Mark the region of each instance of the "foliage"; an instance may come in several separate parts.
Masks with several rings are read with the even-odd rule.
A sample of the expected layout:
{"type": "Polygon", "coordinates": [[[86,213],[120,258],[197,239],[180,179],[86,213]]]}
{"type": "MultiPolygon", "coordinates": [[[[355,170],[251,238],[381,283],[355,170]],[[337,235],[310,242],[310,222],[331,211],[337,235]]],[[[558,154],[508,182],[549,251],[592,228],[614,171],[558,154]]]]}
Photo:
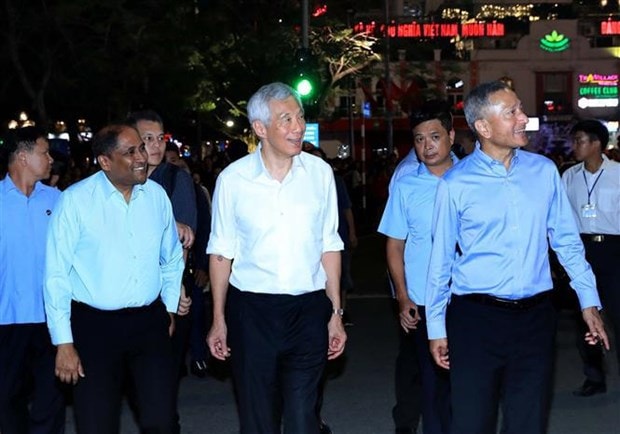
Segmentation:
{"type": "MultiPolygon", "coordinates": [[[[122,119],[132,110],[149,107],[159,111],[169,127],[195,137],[201,135],[201,129],[206,128],[236,137],[248,132],[244,109],[247,99],[261,85],[275,80],[289,82],[293,72],[295,53],[300,45],[300,2],[283,0],[110,0],[103,2],[98,0],[3,0],[0,10],[0,60],[3,66],[0,70],[0,97],[5,102],[0,109],[0,120],[6,120],[24,109],[45,125],[51,125],[55,119],[63,119],[69,124],[84,117],[96,128],[110,121],[122,119]],[[222,123],[231,117],[242,128],[234,131],[223,128],[222,123]]],[[[324,27],[321,21],[311,22],[311,47],[318,59],[324,82],[323,92],[328,92],[348,75],[354,74],[379,57],[372,50],[375,39],[343,29],[337,20],[324,27]]]]}

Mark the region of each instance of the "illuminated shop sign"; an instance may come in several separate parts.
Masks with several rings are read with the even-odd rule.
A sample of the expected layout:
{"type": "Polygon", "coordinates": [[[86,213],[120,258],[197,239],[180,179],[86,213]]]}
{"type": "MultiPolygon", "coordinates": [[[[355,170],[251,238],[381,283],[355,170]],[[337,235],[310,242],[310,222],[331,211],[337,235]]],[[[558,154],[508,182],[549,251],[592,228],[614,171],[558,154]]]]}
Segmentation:
{"type": "Polygon", "coordinates": [[[589,73],[591,74],[580,74],[578,75],[580,85],[595,85],[605,87],[618,87],[619,74],[614,74],[606,75],[589,73]]]}
{"type": "Polygon", "coordinates": [[[618,98],[593,99],[583,97],[578,100],[578,104],[579,108],[583,109],[588,108],[599,108],[614,107],[618,107],[618,98]]]}
{"type": "Polygon", "coordinates": [[[600,25],[600,29],[601,35],[619,35],[620,33],[620,21],[615,21],[609,20],[607,21],[602,21],[600,25]]]}
{"type": "Polygon", "coordinates": [[[546,51],[553,52],[560,52],[565,50],[569,48],[570,44],[570,39],[564,35],[554,30],[552,32],[546,35],[540,39],[540,48],[546,51]]]}
{"type": "Polygon", "coordinates": [[[587,108],[614,107],[618,107],[618,90],[619,74],[599,74],[592,73],[588,74],[578,74],[579,88],[579,95],[578,106],[583,109],[587,108]]]}
{"type": "Polygon", "coordinates": [[[305,134],[302,141],[307,141],[311,143],[318,148],[320,143],[319,136],[319,123],[306,123],[306,129],[305,134]]]}
{"type": "MultiPolygon", "coordinates": [[[[412,23],[390,24],[387,28],[387,32],[390,37],[399,38],[446,38],[459,37],[463,38],[482,37],[501,37],[505,35],[505,28],[503,23],[494,22],[490,23],[426,23],[410,22],[412,23]]],[[[385,24],[372,23],[359,23],[354,26],[354,31],[380,35],[385,34],[385,24]]]]}

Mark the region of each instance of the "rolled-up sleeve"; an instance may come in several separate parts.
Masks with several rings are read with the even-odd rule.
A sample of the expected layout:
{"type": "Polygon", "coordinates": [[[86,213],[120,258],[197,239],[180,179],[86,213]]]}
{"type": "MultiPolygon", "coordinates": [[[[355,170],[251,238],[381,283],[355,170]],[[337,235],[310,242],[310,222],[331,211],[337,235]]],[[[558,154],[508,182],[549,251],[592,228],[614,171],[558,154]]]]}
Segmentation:
{"type": "Polygon", "coordinates": [[[207,254],[217,254],[229,259],[233,259],[235,255],[236,237],[237,237],[235,219],[233,197],[230,191],[225,174],[221,173],[217,180],[212,201],[212,209],[211,232],[209,241],[207,247],[207,254]]]}
{"type": "Polygon", "coordinates": [[[343,250],[344,244],[338,233],[338,226],[339,222],[338,215],[338,209],[337,196],[334,175],[330,172],[328,177],[327,188],[327,192],[324,223],[323,226],[323,253],[343,250]]]}

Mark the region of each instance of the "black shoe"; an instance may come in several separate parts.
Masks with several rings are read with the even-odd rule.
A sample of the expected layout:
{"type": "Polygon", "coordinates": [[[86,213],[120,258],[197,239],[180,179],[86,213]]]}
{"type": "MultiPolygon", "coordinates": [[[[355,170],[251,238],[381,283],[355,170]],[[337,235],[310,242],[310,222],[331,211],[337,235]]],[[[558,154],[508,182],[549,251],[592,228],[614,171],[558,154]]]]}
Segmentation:
{"type": "Polygon", "coordinates": [[[594,382],[590,380],[585,380],[582,386],[573,392],[573,396],[584,397],[589,397],[598,394],[606,393],[607,390],[605,382],[594,382]]]}
{"type": "Polygon", "coordinates": [[[203,360],[199,360],[197,361],[192,361],[190,365],[190,370],[193,375],[199,378],[203,378],[206,376],[207,372],[207,363],[203,360]]]}
{"type": "Polygon", "coordinates": [[[320,434],[332,434],[332,430],[331,429],[325,422],[321,421],[320,426],[320,434]]]}
{"type": "Polygon", "coordinates": [[[415,434],[416,432],[417,431],[413,428],[409,428],[409,427],[404,428],[400,427],[402,428],[396,428],[395,433],[396,434],[415,434]]]}

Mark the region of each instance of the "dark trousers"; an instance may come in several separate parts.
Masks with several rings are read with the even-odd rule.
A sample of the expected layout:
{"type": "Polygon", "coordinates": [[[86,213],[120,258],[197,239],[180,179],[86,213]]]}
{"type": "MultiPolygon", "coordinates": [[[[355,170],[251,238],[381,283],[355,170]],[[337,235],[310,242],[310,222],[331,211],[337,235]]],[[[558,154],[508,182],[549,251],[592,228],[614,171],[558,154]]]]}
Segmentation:
{"type": "Polygon", "coordinates": [[[417,306],[421,319],[417,328],[406,333],[399,326],[400,336],[400,346],[396,362],[395,377],[396,403],[392,413],[396,428],[407,428],[416,429],[422,414],[423,434],[441,434],[448,433],[450,422],[450,389],[449,372],[437,366],[430,354],[426,324],[425,306],[417,306]]]}
{"type": "MultiPolygon", "coordinates": [[[[594,242],[584,237],[584,244],[586,252],[586,258],[591,265],[596,278],[597,286],[603,308],[607,329],[613,330],[615,337],[615,349],[620,343],[620,237],[606,237],[603,242],[594,242]]],[[[605,374],[602,348],[597,345],[588,345],[584,340],[584,335],[588,330],[578,309],[577,320],[580,333],[577,339],[577,346],[583,362],[583,372],[587,379],[593,382],[605,382],[605,374]]],[[[620,351],[616,351],[619,365],[620,367],[620,351]]]]}
{"type": "Polygon", "coordinates": [[[208,356],[208,349],[206,344],[207,328],[207,311],[206,307],[207,299],[202,287],[197,286],[194,281],[192,284],[192,304],[190,313],[191,315],[191,328],[189,340],[189,350],[191,361],[206,361],[208,356]]]}
{"type": "Polygon", "coordinates": [[[417,429],[421,415],[422,409],[422,384],[420,368],[419,357],[416,347],[415,341],[411,332],[406,334],[399,324],[399,351],[397,355],[395,366],[395,385],[396,403],[392,410],[392,415],[396,428],[406,428],[417,429]]]}
{"type": "Polygon", "coordinates": [[[162,302],[158,300],[149,306],[115,311],[103,311],[78,303],[73,303],[71,318],[74,343],[85,372],[85,378],[80,378],[74,389],[74,408],[77,432],[81,434],[111,434],[120,432],[120,412],[125,379],[129,379],[139,424],[142,433],[172,433],[174,429],[175,383],[173,379],[173,362],[170,339],[168,335],[169,317],[162,302]]]}
{"type": "Polygon", "coordinates": [[[282,423],[286,434],[319,434],[319,424],[316,414],[316,407],[319,388],[326,363],[328,342],[327,324],[331,315],[331,303],[323,290],[297,296],[261,294],[240,291],[231,286],[228,292],[226,307],[228,334],[228,343],[231,349],[231,365],[239,409],[241,434],[280,434],[282,423]]]}
{"type": "Polygon", "coordinates": [[[482,304],[459,296],[453,296],[447,312],[448,341],[450,362],[452,409],[451,434],[496,434],[498,402],[502,411],[502,434],[541,434],[546,433],[552,375],[554,339],[556,327],[556,313],[549,298],[526,310],[515,310],[482,304]]]}
{"type": "Polygon", "coordinates": [[[55,349],[51,343],[46,324],[41,322],[33,324],[22,324],[0,325],[0,431],[4,434],[46,434],[65,433],[65,402],[62,387],[55,377],[55,349]]]}

